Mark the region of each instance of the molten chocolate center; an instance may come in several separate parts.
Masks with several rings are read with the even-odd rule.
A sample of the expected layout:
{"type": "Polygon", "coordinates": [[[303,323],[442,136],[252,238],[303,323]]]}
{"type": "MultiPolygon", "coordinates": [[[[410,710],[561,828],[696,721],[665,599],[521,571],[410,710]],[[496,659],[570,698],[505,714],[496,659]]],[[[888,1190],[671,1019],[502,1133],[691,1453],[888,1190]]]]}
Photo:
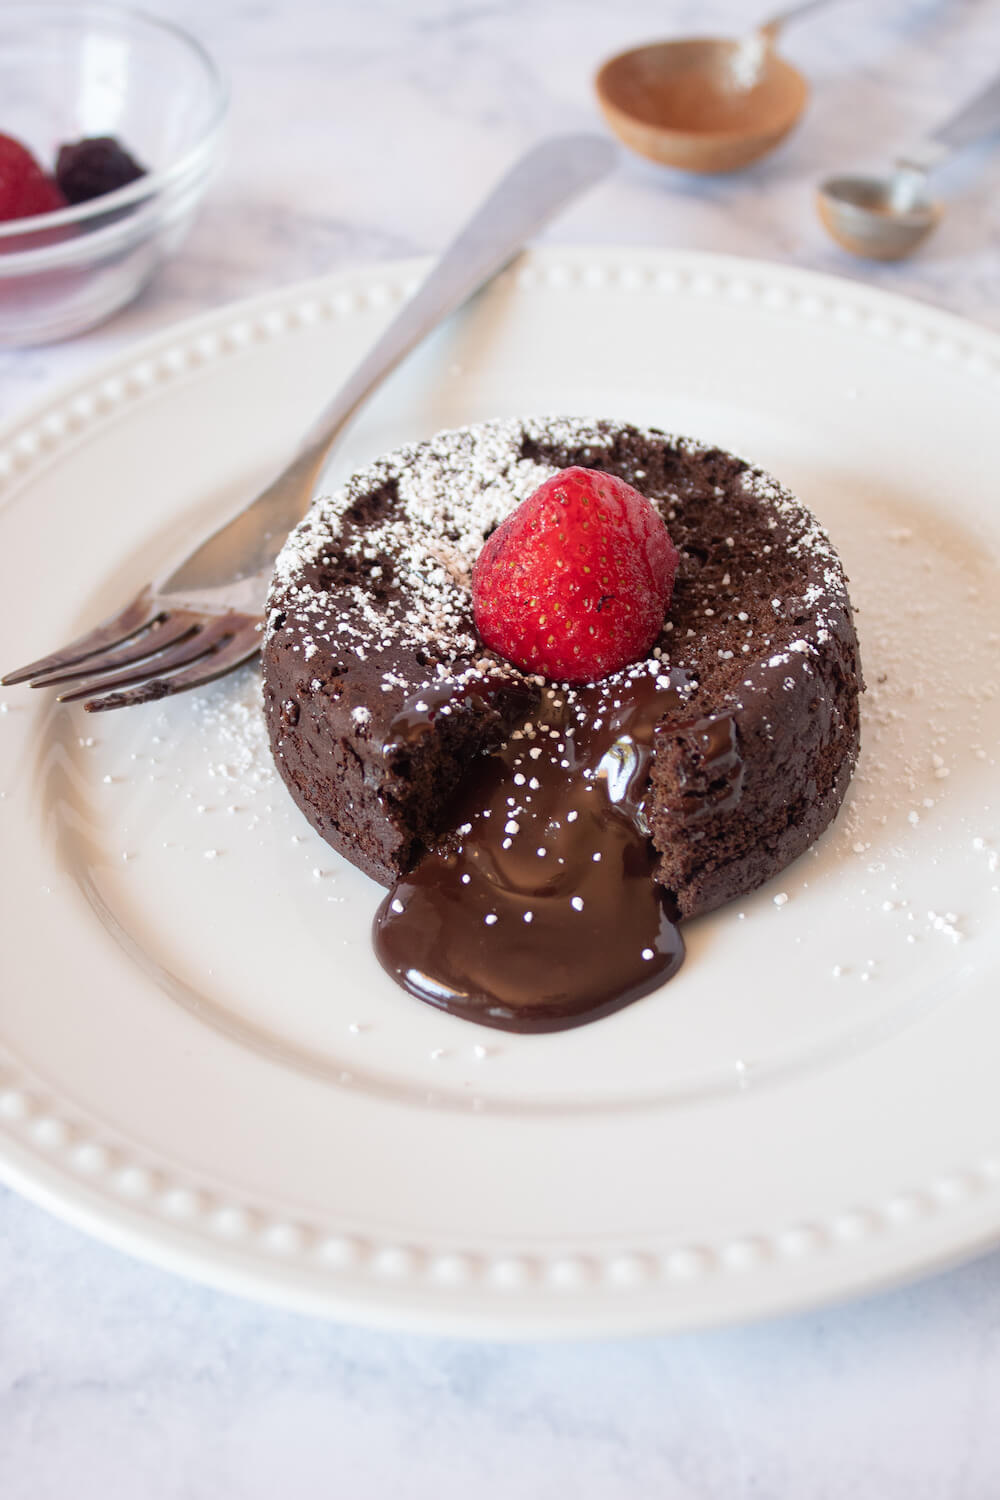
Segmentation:
{"type": "MultiPolygon", "coordinates": [[[[614,1012],[670,978],[683,961],[684,945],[666,894],[653,880],[654,857],[641,813],[657,726],[667,715],[675,722],[690,678],[677,668],[656,675],[641,674],[626,687],[547,688],[535,713],[502,748],[476,762],[452,808],[452,828],[396,886],[381,904],[375,922],[375,948],[382,965],[405,989],[435,1006],[491,1026],[524,1033],[566,1029],[614,1012]]],[[[427,697],[407,704],[393,726],[387,750],[419,735],[444,705],[427,697]]]]}

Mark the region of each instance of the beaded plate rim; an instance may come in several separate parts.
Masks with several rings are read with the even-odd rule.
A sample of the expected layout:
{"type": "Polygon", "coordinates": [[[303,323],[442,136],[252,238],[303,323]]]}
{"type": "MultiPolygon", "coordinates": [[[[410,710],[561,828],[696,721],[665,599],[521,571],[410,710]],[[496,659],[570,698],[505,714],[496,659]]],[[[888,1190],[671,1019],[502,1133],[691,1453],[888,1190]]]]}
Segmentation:
{"type": "MultiPolygon", "coordinates": [[[[572,1335],[700,1326],[748,1315],[721,1298],[717,1315],[694,1290],[709,1284],[756,1282],[754,1314],[787,1311],[925,1274],[985,1249],[1000,1231],[1000,1138],[972,1161],[871,1203],[847,1204],[825,1219],[789,1224],[712,1244],[704,1241],[544,1251],[529,1246],[496,1254],[467,1243],[445,1249],[332,1231],[327,1225],[294,1221],[151,1158],[121,1131],[88,1117],[50,1091],[0,1045],[0,1177],[30,1198],[120,1248],[220,1287],[306,1311],[383,1325],[491,1336],[572,1335]],[[782,1270],[823,1262],[823,1274],[790,1289],[781,1279],[782,1270]]],[[[828,321],[995,382],[1000,381],[1000,337],[932,306],[826,274],[718,255],[603,247],[599,250],[556,248],[530,252],[500,278],[523,292],[605,291],[758,302],[773,311],[807,321],[828,321]]],[[[34,406],[0,432],[0,508],[53,457],[105,420],[197,368],[318,323],[395,305],[413,288],[426,261],[405,261],[342,272],[249,299],[155,335],[34,406]]]]}

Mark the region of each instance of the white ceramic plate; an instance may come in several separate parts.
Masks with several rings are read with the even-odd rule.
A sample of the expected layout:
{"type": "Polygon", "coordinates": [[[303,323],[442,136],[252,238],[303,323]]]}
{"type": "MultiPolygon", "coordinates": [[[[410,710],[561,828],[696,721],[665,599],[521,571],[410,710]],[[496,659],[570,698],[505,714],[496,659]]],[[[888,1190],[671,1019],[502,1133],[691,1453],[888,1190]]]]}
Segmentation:
{"type": "MultiPolygon", "coordinates": [[[[3,1003],[0,1030],[0,1169],[11,1184],[117,1245],[226,1288],[343,1318],[501,1336],[664,1329],[761,1315],[875,1287],[975,1252],[1000,1232],[1000,968],[998,579],[1000,339],[935,311],[837,280],[722,258],[604,250],[535,253],[501,278],[411,362],[359,421],[335,468],[441,427],[501,414],[560,411],[649,421],[745,451],[791,483],[827,524],[851,572],[868,681],[863,762],[843,815],[819,845],[768,888],[688,929],[689,960],[674,983],[609,1019],[570,1033],[525,1038],[481,1030],[412,1001],[380,972],[368,942],[378,889],[320,843],[269,768],[250,669],[198,695],[102,718],[52,706],[50,695],[5,689],[0,717],[3,1003]]],[[[175,329],[28,415],[0,439],[0,569],[4,663],[11,667],[89,626],[286,457],[303,425],[403,296],[416,267],[391,265],[285,291],[175,329]]]]}

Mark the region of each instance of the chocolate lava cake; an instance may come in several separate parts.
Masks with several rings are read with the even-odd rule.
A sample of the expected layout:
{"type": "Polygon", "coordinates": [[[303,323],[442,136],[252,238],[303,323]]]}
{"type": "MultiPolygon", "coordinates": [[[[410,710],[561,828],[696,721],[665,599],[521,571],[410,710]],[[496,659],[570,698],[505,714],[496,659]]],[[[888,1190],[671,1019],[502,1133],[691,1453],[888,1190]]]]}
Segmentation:
{"type": "Polygon", "coordinates": [[[490,421],[387,454],[313,506],[280,554],[268,602],[263,654],[266,711],[275,761],[297,804],[324,839],[376,880],[389,886],[406,876],[453,821],[455,798],[472,765],[537,715],[546,685],[482,647],[473,625],[469,577],[484,540],[509,512],[557,470],[576,465],[617,474],[656,505],[682,558],[663,631],[645,662],[606,678],[601,689],[627,697],[641,676],[684,683],[656,727],[641,808],[641,826],[652,847],[651,873],[684,918],[694,917],[760,885],[804,851],[830,823],[842,800],[858,754],[859,655],[844,572],[827,536],[809,512],[771,476],[721,449],[611,420],[541,419],[490,421]]]}

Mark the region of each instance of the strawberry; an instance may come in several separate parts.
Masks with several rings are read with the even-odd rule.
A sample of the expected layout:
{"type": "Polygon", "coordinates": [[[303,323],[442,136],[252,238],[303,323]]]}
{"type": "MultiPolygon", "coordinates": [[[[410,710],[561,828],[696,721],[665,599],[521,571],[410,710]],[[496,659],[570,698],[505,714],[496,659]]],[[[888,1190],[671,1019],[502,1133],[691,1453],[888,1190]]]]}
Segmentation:
{"type": "Polygon", "coordinates": [[[31,217],[67,207],[67,200],[55,182],[47,176],[30,152],[19,141],[8,135],[0,134],[0,221],[31,217]]]}
{"type": "Polygon", "coordinates": [[[644,656],[658,636],[670,599],[679,556],[657,511],[647,498],[615,475],[573,466],[550,477],[489,536],[476,562],[472,582],[474,620],[483,643],[524,670],[571,682],[593,682],[644,656]]]}

